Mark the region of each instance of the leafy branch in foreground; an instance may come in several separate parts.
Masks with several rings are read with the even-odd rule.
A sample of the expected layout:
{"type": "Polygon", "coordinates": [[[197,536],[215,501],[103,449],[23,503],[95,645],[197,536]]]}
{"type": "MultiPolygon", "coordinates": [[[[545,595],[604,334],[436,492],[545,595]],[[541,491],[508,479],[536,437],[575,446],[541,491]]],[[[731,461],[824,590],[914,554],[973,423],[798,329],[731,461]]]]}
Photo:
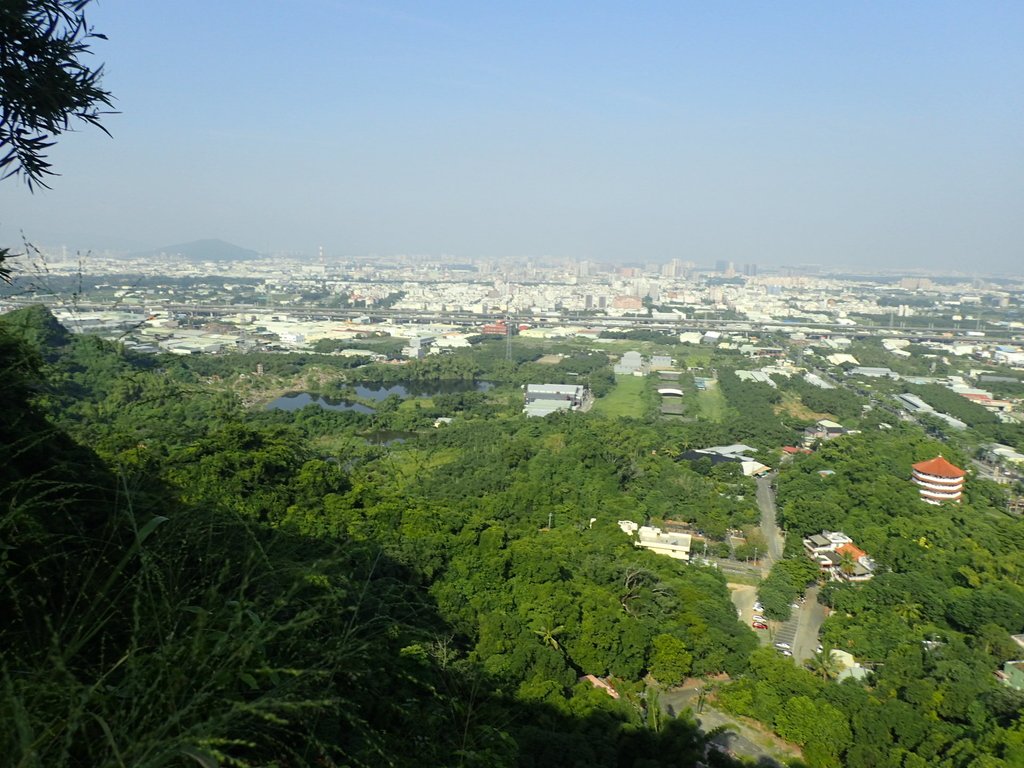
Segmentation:
{"type": "Polygon", "coordinates": [[[0,8],[0,160],[2,178],[21,174],[30,188],[38,185],[46,187],[43,177],[55,174],[46,158],[46,151],[56,143],[53,137],[69,129],[75,119],[108,131],[99,123],[102,116],[112,112],[103,110],[112,106],[112,95],[101,87],[102,66],[90,67],[83,63],[84,56],[91,53],[90,41],[107,38],[91,29],[86,20],[84,11],[90,0],[6,0],[0,8]]]}

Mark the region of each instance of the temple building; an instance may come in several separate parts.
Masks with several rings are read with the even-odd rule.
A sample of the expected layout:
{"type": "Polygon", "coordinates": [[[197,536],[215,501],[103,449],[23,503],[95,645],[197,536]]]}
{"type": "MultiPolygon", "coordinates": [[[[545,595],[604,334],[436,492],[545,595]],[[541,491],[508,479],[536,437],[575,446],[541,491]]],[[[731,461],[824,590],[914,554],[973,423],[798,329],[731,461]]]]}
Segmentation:
{"type": "Polygon", "coordinates": [[[940,455],[933,459],[917,463],[912,466],[913,471],[912,476],[913,481],[919,488],[920,496],[925,502],[936,505],[946,501],[960,502],[964,485],[965,471],[949,462],[940,455]]]}

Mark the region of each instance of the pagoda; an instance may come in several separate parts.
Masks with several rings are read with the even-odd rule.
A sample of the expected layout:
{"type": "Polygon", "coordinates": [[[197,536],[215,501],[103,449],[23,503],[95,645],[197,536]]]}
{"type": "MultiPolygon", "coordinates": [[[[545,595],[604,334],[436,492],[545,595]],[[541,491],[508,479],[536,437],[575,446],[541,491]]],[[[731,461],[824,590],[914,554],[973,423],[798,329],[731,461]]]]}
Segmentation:
{"type": "Polygon", "coordinates": [[[919,488],[920,496],[925,502],[936,505],[946,501],[960,502],[962,496],[965,474],[964,470],[954,465],[940,455],[933,459],[917,463],[912,466],[913,471],[912,480],[919,488]]]}

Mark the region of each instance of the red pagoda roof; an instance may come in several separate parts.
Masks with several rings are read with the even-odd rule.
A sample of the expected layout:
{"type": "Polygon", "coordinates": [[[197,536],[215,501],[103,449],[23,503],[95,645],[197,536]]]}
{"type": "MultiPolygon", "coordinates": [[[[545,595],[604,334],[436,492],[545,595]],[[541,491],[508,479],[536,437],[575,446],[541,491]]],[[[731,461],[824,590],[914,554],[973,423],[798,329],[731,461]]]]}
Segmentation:
{"type": "Polygon", "coordinates": [[[848,554],[853,560],[857,560],[860,558],[865,556],[867,554],[863,550],[851,543],[846,543],[835,550],[839,555],[848,554]]]}
{"type": "Polygon", "coordinates": [[[957,467],[949,462],[940,455],[933,459],[917,463],[913,465],[913,469],[921,473],[932,475],[937,477],[958,478],[964,477],[965,471],[957,467]]]}

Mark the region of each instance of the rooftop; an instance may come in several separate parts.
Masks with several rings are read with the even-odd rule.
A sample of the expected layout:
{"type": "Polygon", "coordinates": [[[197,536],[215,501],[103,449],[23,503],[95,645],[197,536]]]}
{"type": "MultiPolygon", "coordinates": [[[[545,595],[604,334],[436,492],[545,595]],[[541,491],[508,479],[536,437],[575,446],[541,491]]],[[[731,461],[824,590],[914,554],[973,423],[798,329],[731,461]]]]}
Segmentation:
{"type": "Polygon", "coordinates": [[[931,475],[938,477],[955,478],[959,478],[964,477],[965,471],[954,465],[949,462],[940,455],[933,459],[917,463],[913,465],[913,469],[920,473],[931,475]]]}
{"type": "Polygon", "coordinates": [[[855,560],[865,556],[867,554],[863,550],[851,543],[846,543],[837,548],[836,552],[841,555],[847,554],[855,560]]]}

